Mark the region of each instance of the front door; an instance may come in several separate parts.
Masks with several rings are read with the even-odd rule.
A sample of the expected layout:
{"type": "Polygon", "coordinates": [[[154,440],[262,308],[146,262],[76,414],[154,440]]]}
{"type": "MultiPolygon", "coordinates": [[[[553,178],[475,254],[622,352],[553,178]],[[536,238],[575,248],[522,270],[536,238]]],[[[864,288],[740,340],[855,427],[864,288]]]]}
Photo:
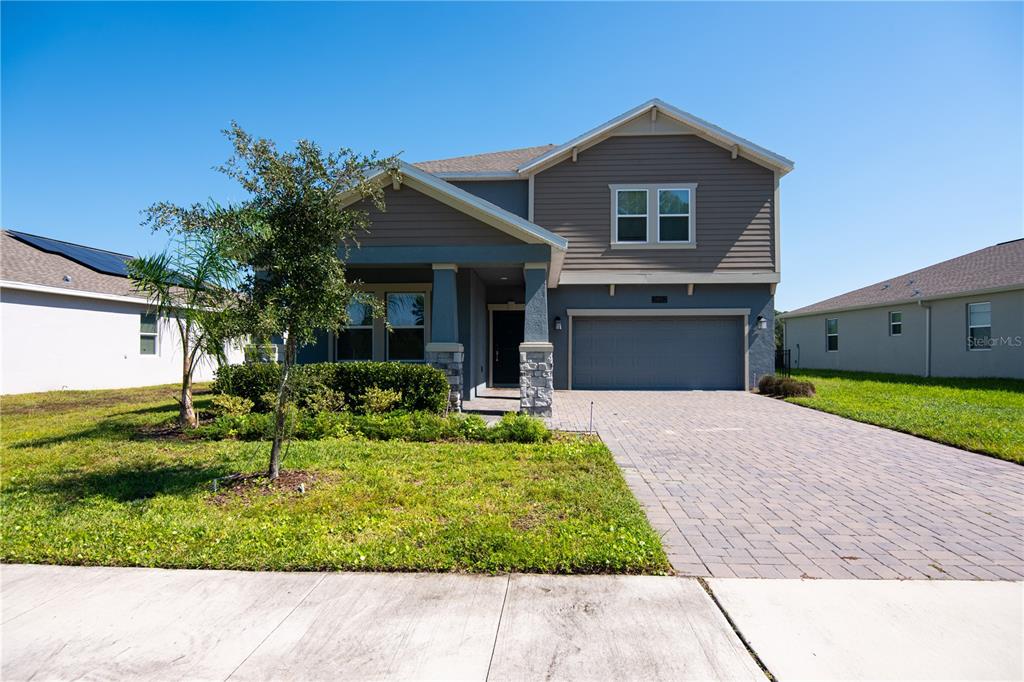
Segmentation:
{"type": "Polygon", "coordinates": [[[520,369],[519,360],[519,345],[524,341],[524,310],[493,310],[492,315],[492,384],[496,386],[506,385],[511,386],[518,386],[520,369]]]}

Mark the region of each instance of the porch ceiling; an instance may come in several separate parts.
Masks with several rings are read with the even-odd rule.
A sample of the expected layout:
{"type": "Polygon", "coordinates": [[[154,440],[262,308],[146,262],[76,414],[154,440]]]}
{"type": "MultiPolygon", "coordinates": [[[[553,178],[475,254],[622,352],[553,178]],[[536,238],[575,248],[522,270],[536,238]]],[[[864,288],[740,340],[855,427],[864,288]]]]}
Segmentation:
{"type": "Polygon", "coordinates": [[[475,272],[487,286],[524,285],[524,277],[522,267],[489,267],[487,268],[475,268],[475,272]]]}

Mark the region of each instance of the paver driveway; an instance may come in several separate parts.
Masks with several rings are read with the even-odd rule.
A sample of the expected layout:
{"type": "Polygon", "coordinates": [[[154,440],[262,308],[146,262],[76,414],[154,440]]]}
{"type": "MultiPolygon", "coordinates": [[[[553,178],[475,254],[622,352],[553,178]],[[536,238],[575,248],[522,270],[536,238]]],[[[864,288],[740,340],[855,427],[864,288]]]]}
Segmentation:
{"type": "Polygon", "coordinates": [[[662,534],[672,564],[680,574],[722,577],[907,578],[1024,579],[1024,467],[756,395],[739,392],[563,392],[556,393],[554,427],[586,430],[592,401],[595,428],[608,445],[653,524],[662,534]]]}

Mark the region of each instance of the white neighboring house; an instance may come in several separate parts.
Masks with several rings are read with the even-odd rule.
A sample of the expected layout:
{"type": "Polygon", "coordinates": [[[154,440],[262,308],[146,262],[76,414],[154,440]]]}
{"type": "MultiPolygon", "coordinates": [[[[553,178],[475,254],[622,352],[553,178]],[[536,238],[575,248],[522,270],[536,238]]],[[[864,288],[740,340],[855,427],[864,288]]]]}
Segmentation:
{"type": "MultiPolygon", "coordinates": [[[[130,256],[4,229],[0,246],[0,395],[42,391],[117,388],[180,383],[182,372],[182,353],[176,325],[170,318],[157,319],[146,299],[133,290],[124,265],[130,256]]],[[[211,380],[217,366],[212,358],[202,358],[193,378],[197,381],[211,380]]],[[[242,362],[243,354],[240,348],[228,348],[229,362],[242,362]]]]}

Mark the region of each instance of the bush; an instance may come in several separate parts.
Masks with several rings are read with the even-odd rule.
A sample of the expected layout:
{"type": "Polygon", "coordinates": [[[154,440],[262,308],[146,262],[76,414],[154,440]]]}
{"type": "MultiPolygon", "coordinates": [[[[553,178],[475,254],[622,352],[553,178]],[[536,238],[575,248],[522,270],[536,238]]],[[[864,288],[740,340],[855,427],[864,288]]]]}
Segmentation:
{"type": "Polygon", "coordinates": [[[815,388],[812,382],[798,380],[786,377],[779,377],[775,375],[763,375],[758,383],[758,388],[759,392],[765,395],[780,397],[810,397],[815,395],[815,388]]]}
{"type": "MultiPolygon", "coordinates": [[[[345,405],[358,405],[368,389],[375,388],[400,392],[402,400],[395,406],[408,412],[423,411],[441,413],[447,405],[449,388],[445,374],[440,370],[427,365],[384,362],[355,362],[351,363],[320,363],[295,366],[295,402],[308,409],[312,406],[310,396],[319,394],[322,398],[324,387],[342,395],[345,405]]],[[[213,388],[217,392],[244,397],[254,402],[256,412],[270,411],[274,405],[263,399],[266,394],[275,394],[280,380],[281,365],[276,364],[245,364],[225,366],[219,369],[213,388]]]]}
{"type": "Polygon", "coordinates": [[[254,405],[253,401],[243,397],[224,394],[215,394],[211,400],[212,406],[212,411],[215,415],[238,416],[249,414],[253,409],[254,405]]]}
{"type": "Polygon", "coordinates": [[[390,412],[403,401],[401,392],[389,389],[384,389],[377,387],[369,387],[362,397],[361,403],[365,414],[382,414],[390,412]]]}
{"type": "MultiPolygon", "coordinates": [[[[480,416],[456,414],[443,416],[430,412],[392,412],[381,414],[356,415],[348,412],[327,412],[311,413],[300,411],[293,406],[289,409],[287,427],[293,438],[300,440],[317,440],[325,438],[364,438],[368,440],[398,440],[418,442],[474,441],[536,443],[550,440],[550,432],[541,420],[511,412],[490,429],[480,416]]],[[[268,413],[250,413],[242,415],[220,415],[212,423],[201,426],[194,432],[197,437],[213,440],[231,439],[246,440],[269,440],[273,433],[273,415],[268,413]]]]}
{"type": "Polygon", "coordinates": [[[266,395],[275,395],[279,386],[281,369],[279,365],[270,363],[254,363],[238,365],[226,365],[219,368],[213,386],[214,392],[246,398],[254,403],[254,409],[258,412],[266,412],[272,409],[273,403],[266,402],[266,395]]]}
{"type": "Polygon", "coordinates": [[[487,431],[487,441],[496,442],[538,443],[549,440],[551,435],[549,430],[542,420],[528,415],[510,412],[503,415],[500,421],[487,431]]]}
{"type": "Polygon", "coordinates": [[[774,395],[782,378],[772,374],[767,374],[762,376],[761,376],[758,382],[758,389],[759,393],[767,395],[774,395]]]}

